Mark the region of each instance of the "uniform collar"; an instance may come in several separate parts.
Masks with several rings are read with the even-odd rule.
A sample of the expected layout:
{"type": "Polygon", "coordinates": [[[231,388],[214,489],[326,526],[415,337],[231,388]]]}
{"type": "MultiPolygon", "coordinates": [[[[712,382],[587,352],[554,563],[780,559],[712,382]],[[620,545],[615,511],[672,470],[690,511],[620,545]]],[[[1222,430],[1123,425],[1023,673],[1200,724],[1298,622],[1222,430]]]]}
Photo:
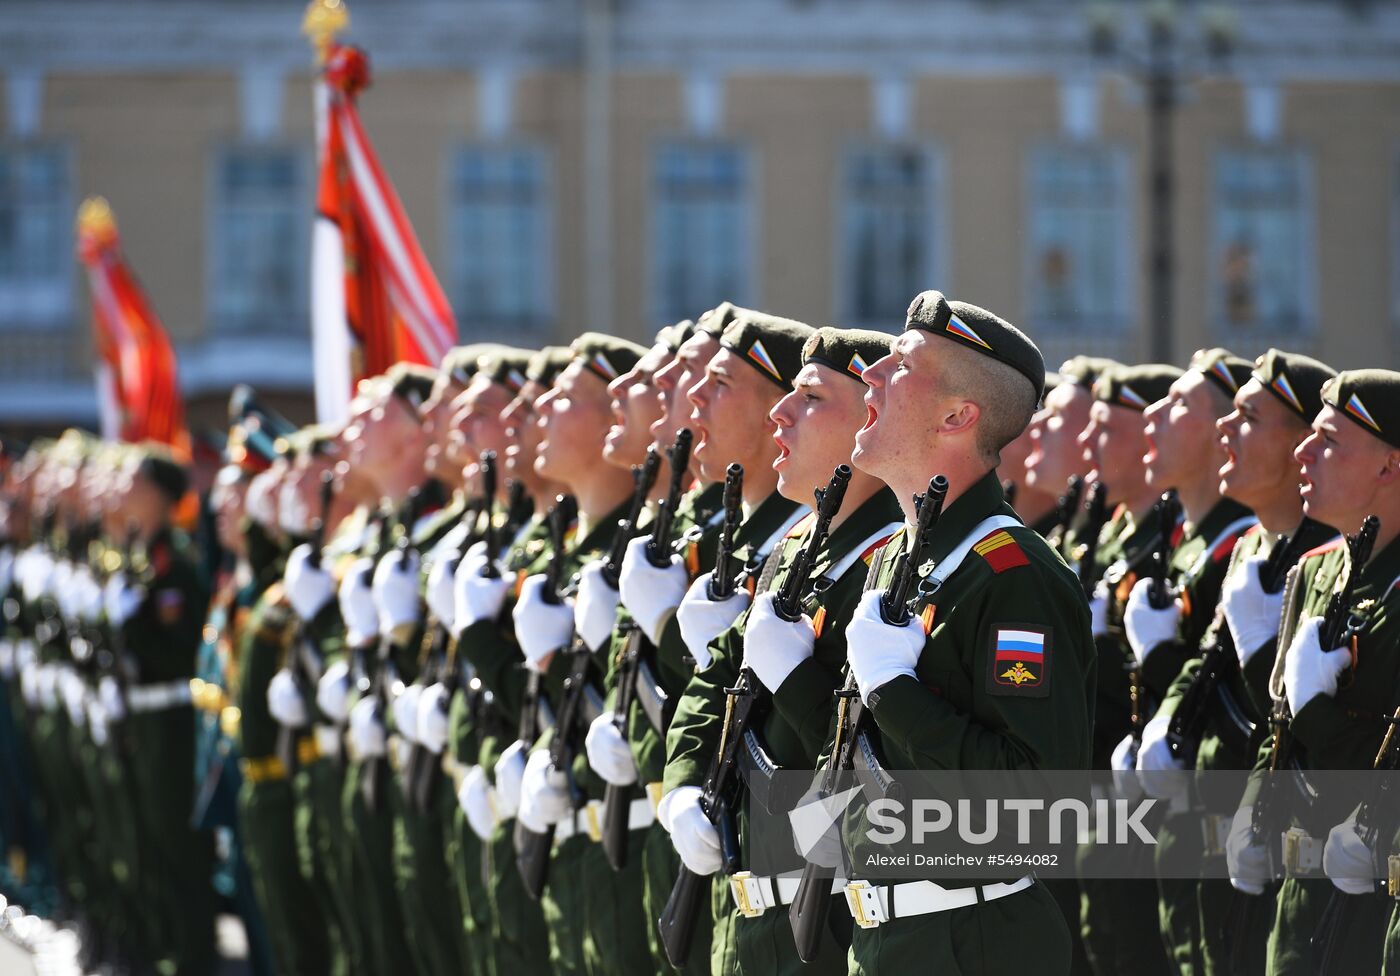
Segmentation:
{"type": "Polygon", "coordinates": [[[735,532],[735,547],[760,544],[773,534],[798,507],[797,503],[785,498],[775,490],[762,500],[744,520],[735,532]]]}
{"type": "Polygon", "coordinates": [[[943,510],[933,531],[931,542],[923,554],[923,560],[940,561],[961,543],[970,531],[986,518],[997,515],[1017,516],[1012,507],[1006,504],[1001,485],[994,470],[986,474],[943,510]]]}
{"type": "Polygon", "coordinates": [[[1252,514],[1250,509],[1233,499],[1222,497],[1209,510],[1193,528],[1189,536],[1182,538],[1183,545],[1188,539],[1201,538],[1210,543],[1232,523],[1252,514]]]}

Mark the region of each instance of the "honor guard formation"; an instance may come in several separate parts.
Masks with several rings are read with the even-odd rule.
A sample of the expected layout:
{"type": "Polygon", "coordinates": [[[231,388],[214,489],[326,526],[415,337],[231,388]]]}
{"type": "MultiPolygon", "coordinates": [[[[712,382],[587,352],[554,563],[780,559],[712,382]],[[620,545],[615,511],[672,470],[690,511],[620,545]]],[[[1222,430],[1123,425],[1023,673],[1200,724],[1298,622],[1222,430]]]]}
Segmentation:
{"type": "Polygon", "coordinates": [[[162,447],[104,442],[80,431],[5,451],[0,488],[0,890],[14,903],[74,927],[90,973],[212,974],[217,914],[242,916],[252,971],[283,976],[620,976],[624,974],[1400,974],[1400,802],[1394,795],[1290,797],[1274,771],[1395,770],[1400,753],[1400,372],[1344,370],[1277,348],[1251,362],[1222,349],[1199,350],[1184,368],[1076,357],[1050,373],[1034,341],[994,313],[929,290],[914,298],[899,334],[812,326],[728,303],[660,331],[650,346],[591,332],[562,347],[457,346],[437,370],[401,364],[359,386],[346,424],[296,428],[241,388],[231,403],[227,448],[211,490],[198,495],[188,466],[162,447]],[[852,767],[897,781],[901,771],[1102,770],[1122,798],[1155,793],[1156,856],[1195,856],[1200,878],[1170,876],[1147,853],[1129,878],[1094,870],[1102,849],[1081,843],[1077,878],[892,879],[848,852],[794,850],[794,871],[763,876],[754,819],[804,801],[779,787],[783,770],[804,771],[822,796],[852,767]],[[1237,790],[1207,790],[1202,771],[1239,770],[1237,790]]]}

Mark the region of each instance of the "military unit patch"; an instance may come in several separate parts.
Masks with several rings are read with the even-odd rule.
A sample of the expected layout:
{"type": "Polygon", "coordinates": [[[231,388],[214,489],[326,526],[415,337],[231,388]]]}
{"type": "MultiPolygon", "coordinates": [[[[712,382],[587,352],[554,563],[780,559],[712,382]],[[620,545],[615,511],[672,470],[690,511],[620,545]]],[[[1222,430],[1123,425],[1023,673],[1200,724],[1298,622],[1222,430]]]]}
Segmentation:
{"type": "Polygon", "coordinates": [[[1027,625],[1010,625],[993,629],[991,664],[988,687],[989,693],[1009,695],[1014,694],[1032,697],[1045,697],[1048,693],[1048,655],[1050,648],[1050,636],[1047,629],[1027,625]]]}
{"type": "Polygon", "coordinates": [[[1140,410],[1145,410],[1148,406],[1147,401],[1129,386],[1125,384],[1119,389],[1119,399],[1123,405],[1127,406],[1140,410]]]}
{"type": "Polygon", "coordinates": [[[1225,384],[1226,388],[1234,392],[1238,392],[1238,385],[1235,380],[1230,371],[1223,360],[1216,360],[1211,367],[1212,373],[1225,384]]]}
{"type": "Polygon", "coordinates": [[[1024,552],[1007,531],[998,529],[974,545],[973,550],[987,561],[995,574],[1017,567],[1029,565],[1029,561],[1024,552]]]}
{"type": "Polygon", "coordinates": [[[519,392],[527,382],[527,378],[517,369],[510,369],[506,376],[506,385],[514,392],[519,392]]]}
{"type": "Polygon", "coordinates": [[[610,381],[618,376],[618,371],[602,352],[596,352],[592,358],[591,364],[595,371],[605,380],[610,381]]]}
{"type": "Polygon", "coordinates": [[[1285,373],[1280,373],[1272,383],[1271,388],[1281,397],[1299,414],[1305,414],[1304,409],[1285,373]]]}
{"type": "Polygon", "coordinates": [[[1370,412],[1355,393],[1352,392],[1344,408],[1348,414],[1379,434],[1381,430],[1379,424],[1375,421],[1370,412]]]}
{"type": "Polygon", "coordinates": [[[852,355],[852,356],[847,366],[847,370],[857,377],[861,377],[868,366],[858,352],[852,355]]]}

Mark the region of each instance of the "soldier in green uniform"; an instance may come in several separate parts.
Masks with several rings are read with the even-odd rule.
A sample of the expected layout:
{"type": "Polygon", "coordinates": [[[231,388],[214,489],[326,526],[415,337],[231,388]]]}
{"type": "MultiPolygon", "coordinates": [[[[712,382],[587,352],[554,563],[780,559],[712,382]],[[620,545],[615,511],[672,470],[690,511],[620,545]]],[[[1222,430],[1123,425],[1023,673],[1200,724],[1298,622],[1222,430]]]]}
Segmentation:
{"type": "MultiPolygon", "coordinates": [[[[1220,495],[1218,470],[1225,460],[1215,423],[1232,409],[1234,394],[1249,380],[1253,364],[1218,348],[1196,353],[1187,371],[1173,382],[1166,396],[1145,411],[1147,450],[1143,458],[1148,486],[1156,491],[1175,490],[1184,515],[1183,533],[1171,551],[1167,582],[1176,596],[1159,610],[1148,599],[1152,581],[1140,578],[1133,586],[1124,611],[1124,624],[1141,684],[1151,703],[1161,702],[1186,661],[1195,653],[1212,620],[1231,552],[1242,534],[1257,521],[1242,503],[1220,495]]],[[[1162,939],[1177,971],[1186,976],[1202,971],[1194,881],[1160,876],[1158,908],[1162,939]]],[[[1154,852],[1158,865],[1189,856],[1196,861],[1205,855],[1204,840],[1184,777],[1144,777],[1139,781],[1168,806],[1154,852]]],[[[1159,713],[1141,729],[1136,766],[1140,774],[1156,771],[1142,763],[1141,750],[1151,747],[1153,760],[1160,759],[1171,715],[1159,713]]]]}
{"type": "MultiPolygon", "coordinates": [[[[1323,407],[1296,453],[1301,467],[1305,515],[1353,534],[1368,515],[1380,519],[1370,559],[1362,566],[1351,565],[1349,548],[1339,539],[1305,555],[1286,587],[1278,644],[1287,648],[1274,667],[1270,691],[1287,705],[1288,723],[1266,740],[1231,832],[1226,854],[1235,886],[1258,892],[1271,872],[1269,845],[1253,829],[1255,803],[1273,803],[1278,797],[1262,795],[1269,757],[1278,734],[1290,736],[1292,762],[1302,771],[1370,768],[1395,707],[1395,689],[1400,683],[1400,625],[1400,490],[1400,373],[1375,368],[1341,372],[1323,387],[1323,407]],[[1351,638],[1338,648],[1322,647],[1320,623],[1340,582],[1356,573],[1348,615],[1351,638]]],[[[1329,832],[1346,819],[1356,797],[1321,793],[1310,804],[1290,803],[1291,822],[1285,830],[1283,874],[1269,946],[1268,972],[1282,976],[1317,972],[1319,964],[1312,941],[1334,887],[1322,871],[1329,832]]],[[[1334,948],[1333,972],[1379,972],[1389,902],[1368,896],[1354,902],[1345,940],[1334,948]]],[[[1338,863],[1342,838],[1332,844],[1333,872],[1340,877],[1350,874],[1338,863]]]]}
{"type": "Polygon", "coordinates": [[[135,454],[118,489],[120,520],[137,528],[137,547],[129,576],[106,593],[106,614],[132,664],[134,676],[126,688],[126,727],[134,746],[130,770],[134,776],[142,888],[148,911],[158,919],[149,951],[159,973],[198,973],[212,971],[215,957],[209,839],[190,826],[194,762],[194,729],[189,685],[207,606],[207,591],[199,578],[185,538],[171,525],[175,508],[189,487],[187,472],[167,451],[148,445],[135,454]]]}
{"type": "MultiPolygon", "coordinates": [[[[774,611],[774,595],[785,583],[795,557],[807,543],[815,517],[809,515],[796,525],[768,557],[752,607],[734,626],[709,644],[711,663],[688,684],[672,741],[689,751],[691,741],[716,750],[722,737],[741,734],[738,728],[725,729],[726,689],[737,685],[742,664],[760,684],[753,691],[769,703],[751,732],[777,768],[811,769],[825,741],[832,696],[841,683],[845,659],[844,626],[859,599],[871,555],[903,523],[893,493],[871,476],[855,471],[802,593],[803,617],[789,624],[774,611]]],[[[793,390],[769,414],[776,426],[778,490],[789,500],[810,504],[815,490],[826,485],[836,465],[848,463],[855,432],[865,423],[864,385],[859,378],[866,365],[885,357],[891,340],[887,334],[823,328],[807,340],[793,390]]],[[[743,869],[727,879],[731,904],[717,925],[713,972],[803,972],[785,910],[797,886],[791,876],[765,877],[743,869]]],[[[720,866],[717,831],[697,806],[698,786],[679,780],[665,801],[672,837],[687,866],[696,873],[715,874],[720,866]]],[[[831,900],[832,917],[811,972],[844,972],[851,925],[843,901],[831,900]]],[[[755,865],[743,811],[738,822],[746,866],[755,865]]]]}
{"type": "MultiPolygon", "coordinates": [[[[1183,580],[1196,624],[1182,620],[1176,640],[1202,629],[1195,656],[1184,665],[1144,733],[1136,764],[1153,796],[1187,787],[1180,777],[1153,777],[1150,773],[1190,768],[1214,770],[1251,768],[1267,724],[1248,687],[1267,685],[1282,596],[1263,591],[1259,573],[1282,533],[1295,540],[1294,554],[1301,554],[1335,534],[1330,528],[1303,518],[1298,469],[1292,452],[1309,432],[1309,422],[1321,408],[1321,387],[1334,371],[1306,357],[1272,349],[1261,358],[1233,396],[1233,411],[1216,423],[1225,452],[1218,477],[1220,495],[1257,513],[1259,524],[1247,530],[1235,546],[1217,606],[1204,608],[1214,574],[1208,567],[1222,559],[1228,540],[1191,547],[1184,540],[1172,562],[1179,566],[1183,556],[1200,561],[1203,569],[1183,580]],[[1166,734],[1183,699],[1202,671],[1203,657],[1216,647],[1224,668],[1212,691],[1202,727],[1188,754],[1174,758],[1166,734]],[[1209,611],[1211,620],[1203,629],[1200,623],[1209,611]]],[[[1186,900],[1175,910],[1194,913],[1202,971],[1217,974],[1232,972],[1232,955],[1262,973],[1263,932],[1225,931],[1233,893],[1226,880],[1211,878],[1197,882],[1194,903],[1186,900]],[[1233,947],[1254,938],[1253,951],[1236,953],[1233,947]]],[[[1202,777],[1198,800],[1208,812],[1200,857],[1217,866],[1223,865],[1224,843],[1239,797],[1206,788],[1215,781],[1202,777]]],[[[1194,533],[1201,540],[1214,534],[1204,523],[1229,518],[1219,504],[1194,533]]],[[[1185,445],[1157,437],[1155,446],[1159,457],[1185,445]]],[[[1182,938],[1175,943],[1178,960],[1185,957],[1189,947],[1182,938]]],[[[1193,468],[1207,452],[1203,445],[1191,451],[1193,468]]],[[[1199,818],[1192,817],[1188,830],[1201,831],[1199,818]]],[[[1169,819],[1159,837],[1174,827],[1169,819]]]]}
{"type": "MultiPolygon", "coordinates": [[[[583,639],[596,642],[595,633],[609,627],[608,710],[592,723],[586,741],[590,767],[603,779],[618,786],[632,786],[626,871],[639,871],[644,928],[651,954],[650,970],[662,972],[669,966],[653,923],[662,910],[676,876],[677,857],[665,831],[655,819],[664,762],[664,733],[673,703],[694,671],[673,615],[662,625],[659,642],[646,648],[653,700],[649,708],[636,695],[619,731],[613,720],[620,703],[621,659],[628,637],[638,626],[629,610],[621,605],[621,592],[608,587],[596,564],[583,570],[577,604],[576,628],[583,639]]],[[[719,335],[735,315],[735,306],[725,303],[701,316],[698,327],[683,322],[662,333],[661,342],[670,347],[668,360],[645,377],[645,359],[613,388],[615,421],[604,452],[616,463],[640,463],[648,440],[660,451],[672,446],[679,431],[688,426],[691,405],[685,396],[719,348],[719,335]]],[[[718,535],[719,483],[698,476],[694,487],[683,496],[672,527],[690,577],[713,559],[718,535]]],[[[694,941],[693,958],[708,967],[708,923],[694,941]]],[[[657,494],[667,492],[667,478],[658,478],[657,494]]],[[[699,471],[692,458],[691,472],[699,471]]]]}
{"type": "MultiPolygon", "coordinates": [[[[1130,590],[1161,542],[1162,532],[1153,504],[1157,494],[1146,482],[1141,459],[1146,450],[1144,409],[1164,396],[1181,371],[1173,366],[1150,365],[1103,367],[1094,383],[1088,425],[1078,437],[1089,465],[1088,484],[1104,483],[1113,515],[1100,531],[1091,568],[1079,567],[1081,580],[1092,587],[1091,622],[1098,659],[1093,748],[1093,769],[1135,769],[1132,731],[1146,722],[1145,705],[1140,708],[1135,663],[1121,620],[1130,590]]],[[[1098,876],[1094,863],[1100,849],[1084,844],[1077,857],[1081,890],[1081,935],[1095,973],[1133,972],[1168,973],[1168,961],[1158,933],[1156,884],[1145,877],[1151,869],[1144,859],[1142,879],[1109,879],[1098,876]]],[[[1075,537],[1068,556],[1078,567],[1088,540],[1075,537]]]]}
{"type": "MultiPolygon", "coordinates": [[[[1025,431],[1002,451],[998,471],[1008,499],[1027,526],[1046,537],[1057,526],[1059,493],[1065,485],[1050,487],[1051,483],[1041,480],[1032,485],[1028,461],[1035,446],[1035,417],[1025,431]]],[[[1060,386],[1070,381],[1056,372],[1046,372],[1041,400],[1041,404],[1060,386]]]]}
{"type": "Polygon", "coordinates": [[[291,478],[293,459],[287,454],[300,449],[301,440],[281,441],[281,451],[268,470],[252,478],[246,496],[246,545],[254,575],[279,580],[267,587],[253,605],[241,636],[234,696],[242,784],[239,795],[239,816],[248,867],[267,928],[277,971],[283,974],[327,974],[331,963],[327,924],[313,889],[300,870],[295,831],[295,802],[287,764],[278,752],[279,726],[269,707],[269,689],[286,647],[299,627],[294,604],[281,580],[286,556],[281,543],[278,513],[282,484],[291,478]]]}
{"type": "MultiPolygon", "coordinates": [[[[889,484],[904,505],[906,522],[916,519],[912,500],[938,474],[949,480],[947,501],[918,574],[933,581],[912,600],[913,617],[902,626],[885,623],[875,589],[862,596],[845,631],[850,671],[871,718],[870,736],[889,770],[1082,769],[1090,762],[1096,668],[1088,608],[1079,582],[1041,538],[1023,526],[1005,503],[995,472],[999,450],[1020,435],[1034,412],[1044,377],[1043,358],[1030,339],[991,313],[931,291],[916,297],[890,355],[866,369],[868,420],[855,439],[854,465],[889,484]],[[1019,651],[1015,667],[1001,650],[1009,638],[1041,652],[1019,651]]],[[[854,974],[924,969],[991,973],[1066,972],[1071,944],[1060,907],[1031,874],[997,883],[917,881],[894,885],[866,876],[858,847],[852,859],[861,924],[853,934],[848,970],[854,974]]],[[[903,529],[875,557],[871,583],[883,589],[907,540],[903,529]]],[[[848,837],[863,813],[847,811],[848,837]]]]}

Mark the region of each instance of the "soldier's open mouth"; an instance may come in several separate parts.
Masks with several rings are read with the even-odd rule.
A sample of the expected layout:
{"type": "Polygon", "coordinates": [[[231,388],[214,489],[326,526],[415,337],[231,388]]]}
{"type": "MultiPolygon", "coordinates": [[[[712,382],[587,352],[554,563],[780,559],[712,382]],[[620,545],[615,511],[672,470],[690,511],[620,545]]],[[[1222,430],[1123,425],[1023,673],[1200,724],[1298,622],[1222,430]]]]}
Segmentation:
{"type": "Polygon", "coordinates": [[[864,430],[870,429],[875,423],[877,419],[877,412],[873,406],[867,403],[867,419],[864,425],[861,429],[864,430]]]}

